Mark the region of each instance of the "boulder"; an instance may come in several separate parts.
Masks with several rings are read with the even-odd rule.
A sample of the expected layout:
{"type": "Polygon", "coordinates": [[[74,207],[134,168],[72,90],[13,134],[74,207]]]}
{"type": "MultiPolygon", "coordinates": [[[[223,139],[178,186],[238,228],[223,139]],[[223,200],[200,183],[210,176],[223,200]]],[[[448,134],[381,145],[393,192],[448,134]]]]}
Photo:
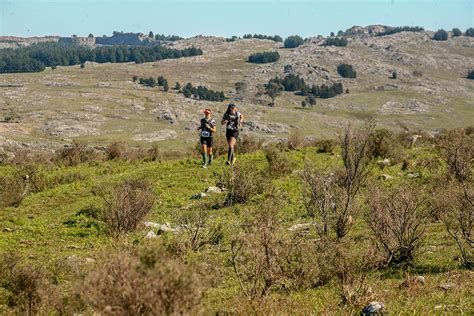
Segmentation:
{"type": "Polygon", "coordinates": [[[152,230],[150,230],[144,237],[144,239],[153,239],[157,237],[158,237],[156,233],[152,230]]]}
{"type": "Polygon", "coordinates": [[[382,174],[378,177],[380,180],[384,180],[384,181],[393,179],[393,177],[387,174],[382,174]]]}
{"type": "Polygon", "coordinates": [[[201,193],[198,193],[192,196],[191,199],[201,199],[209,195],[203,192],[199,192],[201,193]]]}
{"type": "Polygon", "coordinates": [[[220,188],[215,186],[210,186],[212,187],[208,187],[205,191],[207,193],[221,193],[224,191],[220,188]]]}
{"type": "Polygon", "coordinates": [[[383,314],[385,311],[385,305],[382,303],[375,301],[374,301],[366,305],[362,311],[362,315],[376,315],[383,314]]]}
{"type": "Polygon", "coordinates": [[[390,159],[386,158],[382,160],[378,160],[377,163],[377,165],[381,168],[383,168],[389,166],[390,166],[391,162],[390,159]]]}

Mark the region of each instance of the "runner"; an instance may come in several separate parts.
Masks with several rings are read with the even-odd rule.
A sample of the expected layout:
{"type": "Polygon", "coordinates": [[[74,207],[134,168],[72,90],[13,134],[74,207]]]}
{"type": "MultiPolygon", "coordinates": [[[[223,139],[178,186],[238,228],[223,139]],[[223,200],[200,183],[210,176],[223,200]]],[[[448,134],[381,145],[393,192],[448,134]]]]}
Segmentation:
{"type": "Polygon", "coordinates": [[[213,154],[212,150],[213,144],[213,135],[216,131],[216,124],[215,120],[210,117],[212,112],[209,108],[204,110],[205,117],[201,119],[198,129],[200,132],[200,141],[202,152],[203,168],[207,168],[207,166],[212,164],[213,158],[213,154]]]}
{"type": "Polygon", "coordinates": [[[224,115],[221,124],[226,126],[226,137],[228,144],[228,156],[226,164],[229,165],[234,164],[236,160],[235,153],[235,147],[239,134],[239,129],[241,128],[243,120],[243,116],[237,109],[236,105],[231,103],[228,106],[227,110],[224,115]]]}

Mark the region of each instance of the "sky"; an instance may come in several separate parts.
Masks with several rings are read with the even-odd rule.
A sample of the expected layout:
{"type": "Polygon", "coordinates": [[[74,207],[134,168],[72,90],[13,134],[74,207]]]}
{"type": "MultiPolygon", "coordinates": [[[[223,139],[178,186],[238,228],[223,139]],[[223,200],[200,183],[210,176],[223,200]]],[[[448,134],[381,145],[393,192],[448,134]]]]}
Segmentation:
{"type": "Polygon", "coordinates": [[[111,35],[113,31],[136,32],[148,33],[151,29],[154,33],[179,35],[185,37],[200,35],[230,36],[251,33],[286,36],[297,34],[305,37],[319,35],[327,35],[332,31],[344,30],[355,25],[363,26],[372,24],[421,26],[429,30],[460,28],[462,30],[474,26],[474,0],[367,0],[363,1],[349,0],[261,0],[257,1],[243,0],[154,0],[102,0],[98,1],[82,0],[0,0],[0,36],[9,35],[26,37],[52,35],[69,36],[73,35],[86,36],[91,33],[96,36],[111,35]]]}

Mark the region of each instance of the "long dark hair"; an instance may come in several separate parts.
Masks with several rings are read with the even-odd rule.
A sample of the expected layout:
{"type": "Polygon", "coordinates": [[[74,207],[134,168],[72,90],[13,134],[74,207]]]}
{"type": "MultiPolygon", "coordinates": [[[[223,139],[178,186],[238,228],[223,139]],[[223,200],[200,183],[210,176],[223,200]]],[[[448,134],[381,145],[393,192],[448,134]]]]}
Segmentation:
{"type": "Polygon", "coordinates": [[[226,111],[224,115],[229,115],[231,111],[231,109],[236,107],[236,105],[232,103],[231,102],[228,106],[226,111]]]}

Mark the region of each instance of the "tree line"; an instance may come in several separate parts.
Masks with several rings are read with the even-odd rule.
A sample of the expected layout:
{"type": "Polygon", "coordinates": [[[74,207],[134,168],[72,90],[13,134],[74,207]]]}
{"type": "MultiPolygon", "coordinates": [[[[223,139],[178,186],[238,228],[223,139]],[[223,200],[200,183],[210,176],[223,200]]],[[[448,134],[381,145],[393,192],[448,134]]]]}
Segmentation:
{"type": "Polygon", "coordinates": [[[206,87],[201,85],[196,87],[191,84],[192,83],[187,83],[181,90],[180,92],[183,93],[184,97],[188,98],[192,98],[193,97],[200,100],[204,100],[221,102],[225,100],[227,98],[226,97],[223,91],[217,91],[209,89],[206,87]]]}
{"type": "MultiPolygon", "coordinates": [[[[343,93],[343,87],[342,83],[334,83],[330,85],[326,85],[324,84],[319,86],[314,84],[310,87],[299,75],[289,74],[283,78],[277,77],[270,79],[268,83],[264,85],[265,90],[265,94],[269,96],[272,100],[272,106],[274,103],[276,98],[280,95],[282,91],[290,91],[303,96],[325,98],[331,98],[343,93]]],[[[315,100],[308,98],[309,103],[314,106],[315,100]]]]}
{"type": "Polygon", "coordinates": [[[257,34],[251,35],[253,34],[246,34],[242,37],[245,39],[255,38],[260,39],[264,39],[271,40],[277,42],[281,42],[284,40],[279,35],[269,36],[270,35],[257,34]]]}
{"type": "Polygon", "coordinates": [[[384,36],[402,32],[419,32],[424,31],[424,28],[423,27],[415,26],[401,26],[399,27],[388,27],[385,31],[378,33],[377,32],[377,36],[384,36]]]}
{"type": "Polygon", "coordinates": [[[57,43],[38,43],[27,47],[12,49],[4,49],[0,50],[0,73],[38,72],[43,71],[46,67],[67,66],[83,64],[87,61],[101,63],[117,63],[132,62],[139,63],[150,62],[165,59],[187,57],[202,55],[202,50],[198,48],[193,47],[182,49],[176,49],[159,46],[103,46],[92,48],[86,46],[57,43]]]}
{"type": "Polygon", "coordinates": [[[324,43],[323,46],[332,46],[343,47],[347,46],[348,42],[344,37],[330,37],[332,38],[327,38],[324,43]]]}
{"type": "Polygon", "coordinates": [[[276,51],[266,51],[268,52],[263,52],[255,53],[251,54],[248,58],[248,62],[261,64],[275,62],[279,60],[280,56],[278,52],[276,51]]]}
{"type": "Polygon", "coordinates": [[[139,77],[137,76],[133,76],[132,80],[134,81],[132,82],[137,82],[142,85],[149,87],[154,87],[158,86],[159,87],[163,87],[164,92],[169,90],[169,86],[168,82],[166,78],[162,76],[160,76],[156,79],[152,77],[146,78],[139,77]]]}

